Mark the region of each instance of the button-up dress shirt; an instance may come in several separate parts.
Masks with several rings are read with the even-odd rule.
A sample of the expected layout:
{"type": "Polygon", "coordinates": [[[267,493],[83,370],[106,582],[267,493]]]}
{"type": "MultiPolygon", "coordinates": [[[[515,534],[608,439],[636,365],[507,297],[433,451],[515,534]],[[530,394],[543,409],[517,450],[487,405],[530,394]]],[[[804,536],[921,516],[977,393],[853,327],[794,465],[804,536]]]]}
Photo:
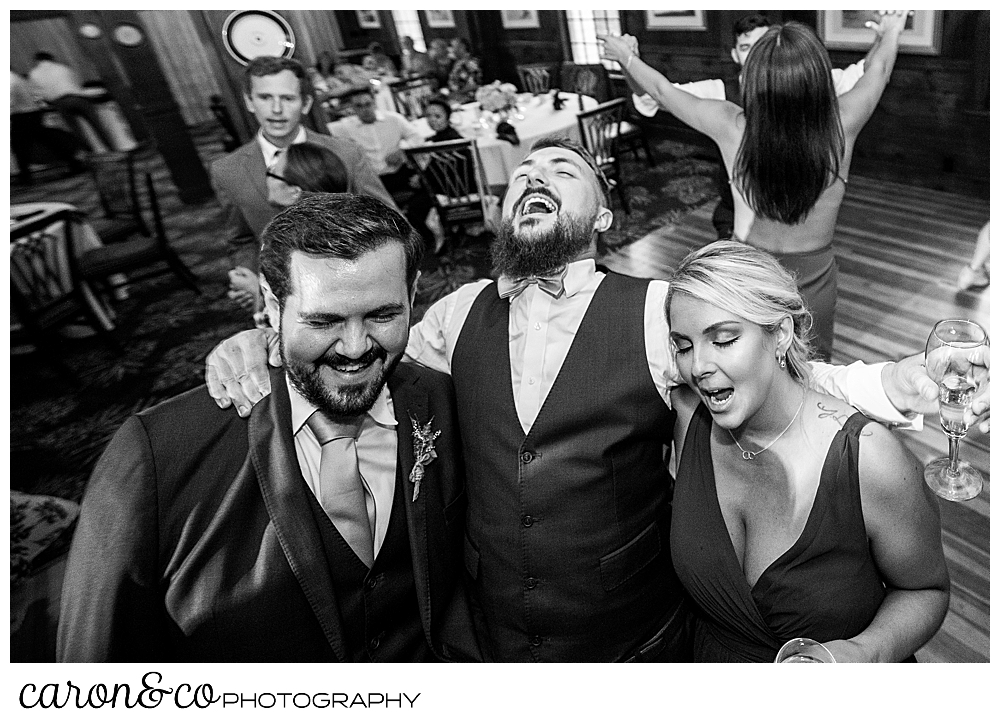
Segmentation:
{"type": "MultiPolygon", "coordinates": [[[[273,144],[264,136],[263,131],[259,129],[257,133],[257,140],[262,152],[264,158],[265,166],[270,169],[273,165],[277,156],[283,149],[273,144]]],[[[304,127],[300,126],[298,133],[290,144],[297,144],[304,143],[307,139],[306,131],[304,127]]]]}
{"type": "Polygon", "coordinates": [[[350,116],[328,124],[330,135],[351,140],[360,146],[373,169],[379,175],[395,172],[399,167],[389,168],[385,157],[392,152],[404,147],[421,145],[425,141],[413,125],[400,114],[392,112],[377,111],[375,123],[364,123],[356,116],[350,116]]]}
{"type": "MultiPolygon", "coordinates": [[[[369,519],[374,525],[374,553],[376,557],[387,533],[390,518],[396,478],[397,442],[397,423],[389,390],[385,387],[372,408],[365,416],[357,442],[358,466],[367,491],[366,500],[369,519]]],[[[303,477],[317,500],[321,500],[320,487],[320,474],[321,446],[306,421],[317,409],[300,395],[286,378],[291,402],[292,424],[296,454],[303,477]]]]}
{"type": "MultiPolygon", "coordinates": [[[[576,333],[595,293],[605,274],[597,270],[593,259],[584,259],[568,264],[564,296],[556,299],[532,284],[511,300],[508,328],[511,378],[516,410],[524,432],[528,433],[565,360],[576,333]]],[[[474,301],[489,283],[488,279],[467,284],[432,305],[418,324],[411,328],[406,354],[407,358],[449,374],[454,349],[474,301]]],[[[812,386],[821,391],[844,399],[870,416],[886,422],[918,428],[921,418],[910,420],[897,411],[885,395],[881,381],[882,364],[868,365],[859,362],[846,366],[812,362],[812,386]]],[[[651,280],[648,286],[644,311],[645,349],[650,376],[657,390],[669,406],[669,389],[682,383],[669,346],[669,328],[665,314],[665,302],[669,285],[665,280],[651,280]]]]}

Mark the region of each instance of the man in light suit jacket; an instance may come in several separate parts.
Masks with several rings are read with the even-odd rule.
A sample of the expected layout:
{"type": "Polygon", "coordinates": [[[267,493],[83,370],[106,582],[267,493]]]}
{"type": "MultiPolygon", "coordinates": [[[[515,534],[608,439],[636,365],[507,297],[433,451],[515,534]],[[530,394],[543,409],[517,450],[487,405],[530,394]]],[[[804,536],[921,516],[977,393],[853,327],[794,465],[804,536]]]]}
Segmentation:
{"type": "Polygon", "coordinates": [[[60,661],[182,662],[393,661],[474,660],[480,658],[460,574],[465,495],[453,393],[447,376],[400,360],[406,343],[411,305],[424,245],[403,217],[375,199],[347,194],[316,194],[285,210],[265,229],[262,253],[263,287],[287,371],[274,371],[273,393],[245,419],[218,408],[203,390],[198,388],[130,418],[112,440],[88,483],[64,583],[57,656],[60,661]],[[360,551],[342,526],[344,511],[329,480],[347,466],[350,456],[368,547],[360,551]],[[328,457],[323,436],[314,424],[317,414],[328,423],[355,423],[350,454],[328,457]]]}
{"type": "MultiPolygon", "coordinates": [[[[254,139],[211,165],[212,184],[226,217],[226,237],[234,267],[244,269],[237,276],[253,286],[258,267],[259,242],[263,229],[279,209],[268,201],[266,175],[280,151],[292,144],[307,141],[326,147],[339,157],[348,173],[348,192],[373,196],[396,208],[395,202],[356,144],[348,139],[338,139],[306,129],[302,124],[302,117],[309,112],[313,101],[313,87],[302,65],[296,60],[262,55],[249,63],[244,73],[244,102],[261,126],[254,139]]],[[[252,301],[247,294],[229,294],[248,306],[252,301]]]]}

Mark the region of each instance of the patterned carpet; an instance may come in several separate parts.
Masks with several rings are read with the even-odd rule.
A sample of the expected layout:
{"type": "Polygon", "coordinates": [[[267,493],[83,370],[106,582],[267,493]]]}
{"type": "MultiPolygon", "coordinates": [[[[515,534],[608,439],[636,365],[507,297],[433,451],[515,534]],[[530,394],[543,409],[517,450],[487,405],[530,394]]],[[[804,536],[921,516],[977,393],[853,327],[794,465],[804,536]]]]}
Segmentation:
{"type": "MultiPolygon", "coordinates": [[[[131,286],[129,299],[115,304],[124,352],[118,356],[96,338],[65,339],[62,360],[79,376],[80,384],[73,385],[39,354],[11,356],[11,488],[34,494],[51,495],[79,503],[90,471],[108,441],[127,416],[202,383],[204,358],[220,339],[249,326],[247,316],[226,297],[228,260],[220,233],[221,211],[214,200],[195,206],[181,204],[161,157],[151,150],[139,162],[140,172],[153,172],[170,240],[199,279],[203,293],[198,297],[171,274],[131,286]]],[[[626,245],[714,198],[714,163],[699,156],[695,147],[660,139],[654,146],[659,164],[654,170],[628,156],[623,169],[632,212],[626,219],[615,197],[616,225],[603,239],[610,248],[626,245]]],[[[428,255],[414,316],[419,319],[428,305],[461,284],[488,274],[487,238],[467,239],[440,256],[428,255]]],[[[33,187],[12,187],[11,202],[54,200],[70,202],[92,215],[98,215],[98,201],[91,179],[85,175],[60,180],[52,173],[33,187]]],[[[195,130],[197,145],[205,165],[223,153],[220,135],[210,127],[195,130]]]]}

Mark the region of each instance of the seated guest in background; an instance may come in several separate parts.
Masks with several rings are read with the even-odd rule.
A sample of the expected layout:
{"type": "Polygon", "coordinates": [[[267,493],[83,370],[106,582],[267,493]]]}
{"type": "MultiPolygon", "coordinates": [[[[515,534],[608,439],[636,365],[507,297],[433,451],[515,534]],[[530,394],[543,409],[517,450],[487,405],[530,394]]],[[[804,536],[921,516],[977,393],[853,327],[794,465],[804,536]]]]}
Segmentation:
{"type": "Polygon", "coordinates": [[[10,145],[17,161],[18,169],[17,180],[23,184],[29,184],[33,182],[31,167],[34,158],[33,147],[35,143],[51,150],[54,155],[68,165],[70,176],[85,171],[85,166],[76,156],[80,143],[72,135],[60,129],[49,128],[42,122],[44,111],[39,102],[35,99],[25,78],[11,70],[10,75],[10,145]]]}
{"type": "Polygon", "coordinates": [[[409,36],[404,36],[401,42],[402,46],[401,61],[403,77],[407,78],[424,77],[429,77],[433,75],[435,67],[434,63],[430,56],[426,53],[420,52],[415,49],[413,39],[409,36]]]}
{"type": "Polygon", "coordinates": [[[367,47],[368,53],[363,59],[361,66],[375,77],[394,77],[398,76],[398,72],[394,63],[378,42],[373,42],[367,47]]]}
{"type": "MultiPolygon", "coordinates": [[[[730,101],[739,105],[740,101],[739,83],[747,56],[753,46],[764,34],[773,23],[766,15],[752,14],[739,18],[734,24],[732,30],[733,43],[729,54],[741,72],[739,78],[705,80],[686,83],[674,83],[677,87],[700,98],[730,101]]],[[[733,232],[734,212],[734,203],[728,176],[720,157],[720,168],[717,177],[717,188],[720,198],[713,215],[713,223],[720,239],[731,237],[733,232]]],[[[841,95],[851,89],[864,72],[865,58],[845,69],[833,68],[832,75],[837,94],[841,95]]],[[[653,117],[659,109],[657,102],[640,88],[634,88],[639,94],[633,94],[633,102],[636,109],[645,116],[653,117]]],[[[880,36],[876,34],[875,42],[868,54],[869,58],[877,47],[880,36]]],[[[637,43],[632,50],[638,54],[637,43]]]]}
{"type": "MultiPolygon", "coordinates": [[[[260,233],[277,210],[268,201],[266,172],[283,150],[294,144],[308,141],[323,146],[338,156],[347,171],[350,192],[373,196],[394,205],[392,198],[368,163],[361,149],[351,139],[335,138],[308,130],[302,124],[302,117],[309,112],[313,99],[313,89],[303,66],[296,60],[261,55],[250,62],[244,71],[244,100],[247,108],[261,125],[255,138],[211,165],[212,184],[226,218],[226,238],[234,267],[247,270],[239,272],[241,278],[256,274],[260,233]]],[[[247,297],[242,288],[232,287],[230,296],[246,307],[254,307],[254,300],[247,297]]]]}
{"type": "Polygon", "coordinates": [[[291,205],[300,199],[304,193],[342,193],[347,191],[348,185],[347,171],[339,157],[327,148],[310,142],[294,144],[276,158],[275,163],[267,172],[268,201],[283,208],[291,205]]]}
{"type": "Polygon", "coordinates": [[[635,39],[603,36],[606,59],[619,61],[626,74],[680,120],[712,138],[719,147],[734,191],[735,212],[733,237],[774,254],[797,277],[799,288],[814,319],[818,354],[828,360],[832,354],[837,287],[837,266],[832,244],[838,212],[844,198],[855,141],[873,113],[890,78],[899,49],[899,36],[906,22],[907,11],[882,11],[876,29],[879,39],[862,76],[850,91],[837,98],[828,51],[810,27],[793,21],[769,28],[750,50],[742,75],[742,107],[723,101],[701,99],[679,89],[635,55],[635,39]]]}
{"type": "Polygon", "coordinates": [[[459,458],[454,396],[447,376],[400,360],[404,352],[423,243],[399,214],[375,199],[345,194],[316,194],[281,212],[265,229],[260,260],[267,304],[286,364],[272,375],[275,393],[246,420],[221,409],[199,388],[130,417],[112,440],[89,480],[67,567],[58,632],[57,659],[63,662],[308,662],[413,662],[480,659],[460,575],[465,482],[459,458]],[[414,446],[432,450],[432,459],[414,461],[414,446]]]}
{"type": "Polygon", "coordinates": [[[437,82],[439,90],[445,90],[448,86],[448,80],[453,61],[449,49],[447,41],[442,38],[435,38],[430,41],[428,51],[428,55],[434,64],[434,68],[433,75],[437,82]]]}
{"type": "Polygon", "coordinates": [[[406,156],[402,148],[423,144],[423,138],[412,124],[399,113],[377,109],[373,90],[369,87],[355,90],[344,96],[343,101],[349,104],[355,114],[327,124],[331,137],[352,140],[364,151],[369,163],[390,193],[408,196],[405,212],[411,223],[424,238],[432,242],[435,238],[426,225],[426,216],[433,204],[414,177],[414,171],[406,163],[406,156]]]}
{"type": "Polygon", "coordinates": [[[331,91],[340,95],[349,88],[360,87],[366,85],[372,76],[362,66],[346,61],[342,61],[339,54],[336,50],[327,50],[319,53],[317,57],[316,67],[329,86],[331,91]]]}
{"type": "Polygon", "coordinates": [[[39,52],[34,55],[35,64],[28,74],[29,84],[36,95],[60,112],[60,113],[84,144],[87,137],[81,125],[81,119],[86,120],[107,150],[114,150],[115,146],[104,128],[92,100],[85,94],[78,74],[72,68],[55,60],[53,55],[47,52],[39,52]]]}
{"type": "Polygon", "coordinates": [[[468,41],[462,38],[458,37],[452,40],[450,51],[453,61],[448,78],[449,98],[460,103],[468,102],[474,99],[475,93],[482,83],[482,73],[479,60],[471,56],[468,41]]]}
{"type": "Polygon", "coordinates": [[[464,137],[451,125],[450,121],[452,110],[448,99],[439,95],[428,98],[425,102],[425,108],[424,117],[434,134],[428,138],[427,142],[434,143],[455,140],[460,140],[464,137]]]}
{"type": "Polygon", "coordinates": [[[949,578],[943,553],[937,500],[923,480],[922,464],[889,431],[843,401],[809,387],[809,314],[790,274],[770,255],[736,241],[719,241],[689,254],[672,277],[666,305],[677,368],[686,385],[675,388],[670,397],[678,416],[674,429],[674,450],[681,450],[672,503],[671,552],[674,568],[696,607],[694,658],[696,662],[772,662],[779,648],[791,638],[806,637],[824,643],[838,662],[914,662],[913,655],[939,628],[948,609],[949,578]]]}
{"type": "MultiPolygon", "coordinates": [[[[613,222],[606,180],[587,149],[562,139],[539,140],[513,173],[503,203],[503,225],[491,250],[499,279],[471,282],[434,303],[411,330],[407,353],[412,360],[451,374],[456,391],[467,476],[466,561],[470,591],[480,611],[480,638],[491,659],[509,661],[682,661],[690,659],[686,602],[668,553],[672,479],[663,452],[672,442],[674,416],[669,399],[670,388],[678,383],[664,309],[669,283],[606,272],[595,266],[597,239],[613,222]]],[[[922,354],[892,365],[814,366],[812,381],[819,388],[852,396],[890,422],[906,421],[898,409],[935,410],[938,388],[922,371],[922,354]]],[[[208,356],[207,387],[223,407],[234,402],[242,416],[271,387],[265,333],[252,329],[222,343],[208,356]]]]}

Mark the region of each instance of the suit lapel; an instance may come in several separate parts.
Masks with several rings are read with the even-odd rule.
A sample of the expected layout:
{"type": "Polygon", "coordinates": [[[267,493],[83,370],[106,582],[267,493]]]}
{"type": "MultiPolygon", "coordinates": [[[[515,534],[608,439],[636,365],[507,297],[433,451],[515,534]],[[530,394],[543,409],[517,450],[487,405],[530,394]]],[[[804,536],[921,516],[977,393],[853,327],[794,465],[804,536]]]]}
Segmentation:
{"type": "Polygon", "coordinates": [[[258,479],[264,501],[283,552],[292,571],[310,604],[331,647],[340,661],[347,661],[338,608],[319,530],[313,522],[307,485],[301,475],[292,435],[291,409],[284,374],[278,370],[271,370],[272,393],[254,407],[249,420],[249,440],[251,457],[258,479]]]}
{"type": "Polygon", "coordinates": [[[266,183],[266,175],[267,169],[260,146],[255,136],[253,140],[243,146],[244,151],[241,161],[242,169],[246,183],[252,188],[263,203],[268,204],[268,195],[266,183]]]}
{"type": "Polygon", "coordinates": [[[426,512],[427,489],[436,484],[436,467],[433,463],[425,466],[420,495],[414,500],[414,484],[409,480],[415,463],[413,421],[423,426],[430,422],[428,410],[429,404],[428,394],[409,364],[400,363],[389,380],[389,388],[397,421],[397,461],[400,466],[399,478],[403,487],[396,492],[405,495],[404,499],[413,565],[414,579],[424,630],[429,632],[431,617],[431,601],[428,568],[428,557],[429,547],[427,531],[426,512]]]}

